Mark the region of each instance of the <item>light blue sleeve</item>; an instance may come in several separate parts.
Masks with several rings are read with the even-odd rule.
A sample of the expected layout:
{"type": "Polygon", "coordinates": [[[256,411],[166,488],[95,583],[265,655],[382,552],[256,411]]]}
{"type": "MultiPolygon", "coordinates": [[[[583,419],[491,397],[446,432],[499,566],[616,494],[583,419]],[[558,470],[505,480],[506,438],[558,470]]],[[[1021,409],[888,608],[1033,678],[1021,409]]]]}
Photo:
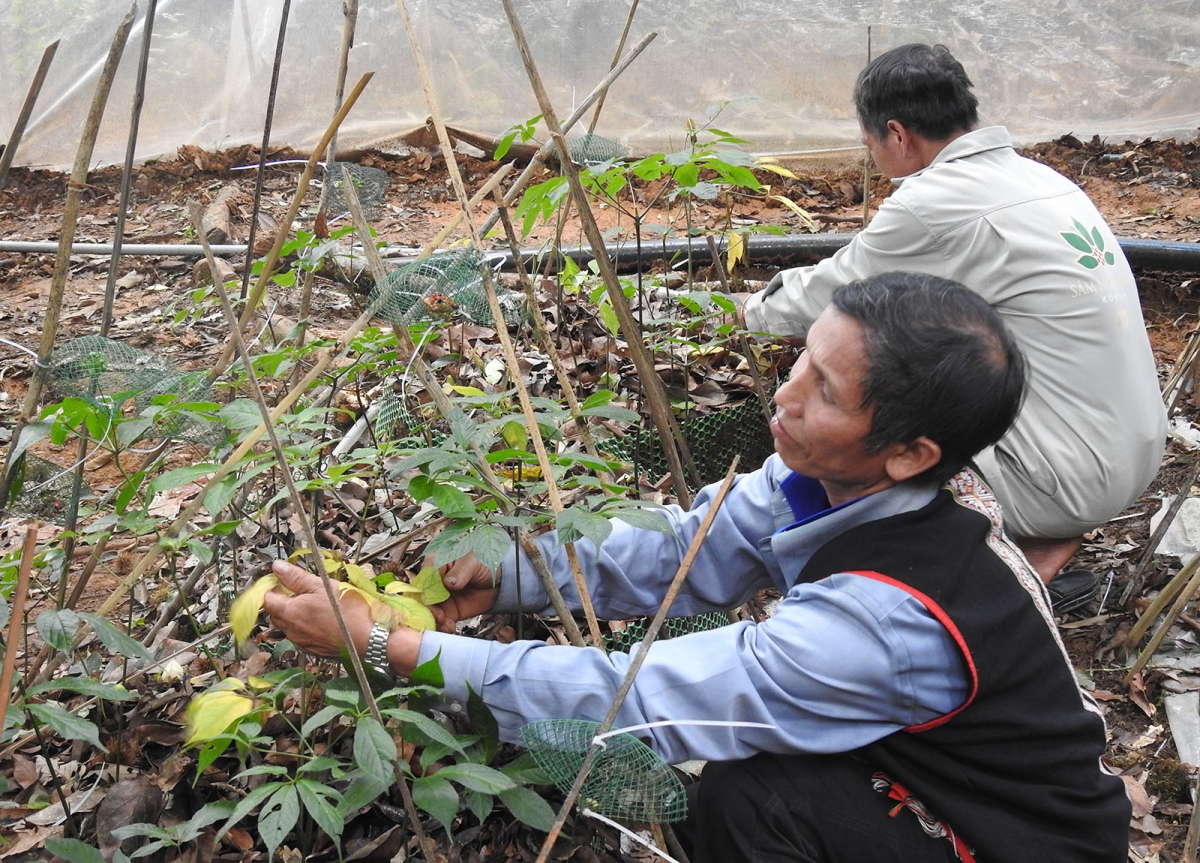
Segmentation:
{"type": "MultiPolygon", "coordinates": [[[[772,730],[679,725],[638,732],[668,761],[741,759],[759,751],[825,753],[850,751],[908,726],[930,721],[960,705],[970,691],[965,659],[944,627],[903,590],[883,582],[843,572],[815,583],[796,585],[787,593],[774,616],[761,624],[742,623],[653,644],[619,715],[616,727],[673,719],[749,721],[772,724],[772,730]]],[[[420,653],[422,663],[438,654],[449,699],[465,700],[468,682],[494,711],[504,739],[515,741],[524,723],[545,718],[579,718],[599,721],[605,716],[630,661],[630,656],[526,641],[507,645],[426,631],[420,653]]]]}
{"type": "MultiPolygon", "coordinates": [[[[787,505],[776,493],[780,482],[790,472],[774,454],[760,470],[739,476],[719,510],[670,614],[676,617],[739,606],[755,592],[766,587],[785,588],[781,580],[771,577],[758,546],[779,526],[791,520],[790,510],[776,515],[771,508],[787,505]]],[[[637,528],[619,519],[612,520],[612,533],[598,549],[585,539],[575,544],[595,611],[602,620],[654,615],[720,485],[709,485],[698,494],[690,511],[672,505],[656,512],[675,530],[673,535],[637,528]]],[[[547,615],[555,612],[528,558],[522,553],[520,568],[521,595],[518,602],[515,558],[511,552],[500,571],[500,593],[495,606],[498,611],[522,609],[547,615]]],[[[580,609],[579,597],[565,552],[552,532],[537,540],[569,607],[580,609]]]]}

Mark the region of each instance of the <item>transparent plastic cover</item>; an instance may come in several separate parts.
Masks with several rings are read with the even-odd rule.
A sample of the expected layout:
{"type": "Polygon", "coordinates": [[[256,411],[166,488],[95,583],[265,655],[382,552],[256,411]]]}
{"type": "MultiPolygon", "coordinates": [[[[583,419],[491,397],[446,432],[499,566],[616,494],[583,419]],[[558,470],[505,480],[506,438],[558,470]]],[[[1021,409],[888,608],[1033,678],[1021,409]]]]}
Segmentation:
{"type": "MultiPolygon", "coordinates": [[[[1057,0],[1041,4],[1026,0],[808,0],[643,0],[637,8],[627,46],[653,31],[659,35],[610,90],[596,131],[640,153],[681,144],[688,118],[703,124],[709,107],[729,102],[715,124],[748,140],[755,151],[785,152],[856,146],[859,134],[850,99],[854,77],[872,52],[914,41],[946,43],[975,81],[984,121],[1006,125],[1020,143],[1066,135],[1124,140],[1151,136],[1193,138],[1200,123],[1200,0],[1057,0]]],[[[184,143],[212,150],[261,141],[283,1],[279,0],[158,0],[136,155],[141,159],[171,155],[184,143]]],[[[110,0],[0,0],[0,140],[8,140],[46,44],[62,40],[15,157],[18,165],[68,167],[73,161],[95,86],[118,23],[130,7],[110,0]]],[[[493,136],[539,113],[500,0],[408,1],[444,116],[451,125],[493,136]]],[[[396,5],[388,0],[361,0],[346,90],[367,70],[376,73],[339,134],[339,149],[380,144],[423,124],[429,113],[396,5]]],[[[513,0],[559,118],[567,116],[608,70],[630,6],[625,0],[513,0]]],[[[307,149],[317,142],[332,116],[344,16],[338,0],[292,0],[270,143],[307,149]]],[[[119,163],[124,157],[147,12],[142,0],[106,111],[92,165],[119,163]]]]}

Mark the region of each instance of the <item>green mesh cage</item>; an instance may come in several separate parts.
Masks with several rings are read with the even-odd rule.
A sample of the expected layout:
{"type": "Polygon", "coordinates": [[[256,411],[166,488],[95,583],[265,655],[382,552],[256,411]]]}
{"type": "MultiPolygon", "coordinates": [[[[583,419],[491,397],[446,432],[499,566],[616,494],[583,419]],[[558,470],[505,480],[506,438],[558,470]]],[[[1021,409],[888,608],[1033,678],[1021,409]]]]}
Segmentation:
{"type": "Polygon", "coordinates": [[[568,141],[568,151],[573,162],[583,165],[597,164],[625,158],[629,155],[629,150],[617,142],[589,132],[584,135],[568,141]]]}
{"type": "MultiPolygon", "coordinates": [[[[13,496],[7,507],[7,514],[16,517],[30,517],[61,524],[65,522],[69,502],[74,492],[75,474],[73,470],[25,452],[14,466],[13,496]]],[[[94,494],[86,484],[81,484],[80,498],[90,498],[94,494]]]]}
{"type": "MultiPolygon", "coordinates": [[[[481,267],[487,264],[470,248],[436,253],[424,259],[410,263],[394,271],[373,288],[368,298],[368,310],[394,325],[405,326],[423,320],[446,320],[459,313],[475,324],[493,325],[493,320],[484,287],[481,267]]],[[[497,289],[497,295],[506,324],[517,325],[526,321],[525,296],[518,292],[497,289]]]]}
{"type": "MultiPolygon", "coordinates": [[[[678,776],[659,756],[633,735],[623,733],[605,737],[578,798],[578,805],[613,819],[647,823],[669,823],[683,820],[687,813],[686,793],[678,776]]],[[[564,794],[570,790],[599,729],[599,723],[582,720],[540,720],[525,725],[520,732],[521,741],[537,764],[564,794]]]]}
{"type": "MultiPolygon", "coordinates": [[[[729,613],[721,611],[686,617],[669,617],[665,619],[657,637],[659,640],[673,638],[692,633],[716,629],[730,624],[731,620],[729,613]]],[[[648,617],[631,620],[621,629],[614,629],[604,634],[606,644],[610,650],[626,652],[644,639],[652,619],[648,617]]]]}
{"type": "MultiPolygon", "coordinates": [[[[723,478],[735,454],[740,454],[739,472],[756,470],[774,451],[773,440],[760,402],[752,397],[740,404],[710,414],[693,416],[681,422],[681,427],[702,480],[706,483],[716,482],[723,478]]],[[[638,469],[657,479],[668,473],[668,465],[657,429],[637,428],[629,431],[624,437],[605,440],[600,448],[619,459],[636,463],[638,469]]]]}
{"type": "MultiPolygon", "coordinates": [[[[85,336],[69,341],[52,353],[48,364],[47,383],[50,390],[59,398],[73,397],[83,399],[99,409],[116,408],[132,398],[139,413],[150,406],[156,397],[173,395],[180,402],[212,401],[212,393],[203,373],[181,372],[170,363],[154,354],[113,340],[97,336],[85,336]]],[[[191,413],[157,418],[153,426],[143,436],[179,440],[214,445],[224,440],[226,430],[219,422],[191,413]]]]}
{"type": "Polygon", "coordinates": [[[349,163],[329,162],[325,165],[324,180],[327,188],[326,199],[326,213],[331,217],[342,215],[350,212],[344,188],[343,166],[348,170],[364,214],[369,219],[377,218],[382,211],[384,194],[390,179],[388,173],[380,169],[349,163]]]}

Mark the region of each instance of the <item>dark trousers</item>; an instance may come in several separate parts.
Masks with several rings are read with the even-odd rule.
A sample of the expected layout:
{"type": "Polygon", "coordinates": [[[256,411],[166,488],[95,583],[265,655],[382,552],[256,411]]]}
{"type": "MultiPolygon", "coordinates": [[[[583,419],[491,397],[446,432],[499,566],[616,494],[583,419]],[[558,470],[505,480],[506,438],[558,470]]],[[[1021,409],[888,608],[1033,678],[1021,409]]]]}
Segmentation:
{"type": "Polygon", "coordinates": [[[710,762],[705,767],[700,781],[689,787],[689,818],[675,829],[692,863],[734,863],[741,860],[765,863],[953,863],[956,859],[951,842],[926,835],[914,813],[903,807],[893,818],[889,814],[896,802],[873,788],[870,768],[847,755],[760,755],[737,762],[710,762]]]}

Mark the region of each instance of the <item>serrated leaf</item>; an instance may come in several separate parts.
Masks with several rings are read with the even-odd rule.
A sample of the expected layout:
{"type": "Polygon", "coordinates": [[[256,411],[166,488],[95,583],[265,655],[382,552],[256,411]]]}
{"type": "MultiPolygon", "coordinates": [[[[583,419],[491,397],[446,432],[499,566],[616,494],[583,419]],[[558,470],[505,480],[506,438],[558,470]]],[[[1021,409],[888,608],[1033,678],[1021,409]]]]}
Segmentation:
{"type": "Polygon", "coordinates": [[[78,630],[80,622],[79,616],[73,611],[66,609],[60,610],[48,610],[40,612],[35,621],[36,627],[43,640],[57,651],[65,651],[69,649],[78,630]]]}
{"type": "Polygon", "coordinates": [[[434,503],[444,515],[450,518],[470,518],[476,514],[474,503],[468,495],[459,489],[449,484],[437,483],[432,491],[432,498],[434,503]]]}
{"type": "Polygon", "coordinates": [[[489,524],[484,524],[476,527],[467,536],[469,550],[473,552],[480,563],[494,572],[501,564],[505,558],[512,544],[509,534],[501,527],[489,524]]]}
{"type": "Polygon", "coordinates": [[[517,758],[500,768],[501,772],[513,779],[518,785],[546,785],[553,784],[551,779],[546,774],[537,764],[531,753],[527,751],[521,753],[517,758]]]}
{"type": "Polygon", "coordinates": [[[465,789],[462,795],[464,801],[469,809],[481,823],[491,814],[495,805],[495,797],[492,795],[465,789]]]}
{"type": "Polygon", "coordinates": [[[398,720],[405,726],[416,730],[427,739],[436,741],[448,747],[459,754],[464,754],[462,745],[459,740],[439,723],[432,719],[416,711],[398,708],[383,711],[384,715],[398,720]]]}
{"type": "Polygon", "coordinates": [[[366,775],[384,782],[390,782],[393,776],[392,763],[397,759],[397,751],[395,743],[390,734],[371,715],[360,719],[355,729],[353,745],[354,762],[366,775]]]}
{"type": "Polygon", "coordinates": [[[547,832],[552,828],[556,818],[554,811],[546,801],[531,789],[518,786],[498,793],[499,798],[517,819],[539,831],[547,832]]]}
{"type": "Polygon", "coordinates": [[[142,659],[148,661],[153,659],[151,653],[139,642],[104,617],[84,612],[78,612],[78,616],[89,624],[97,636],[107,649],[128,658],[142,659]]]}
{"type": "Polygon", "coordinates": [[[273,856],[273,852],[286,838],[297,822],[300,812],[300,804],[296,786],[288,784],[282,787],[265,803],[258,817],[258,832],[267,848],[269,858],[273,856]]]}
{"type": "Polygon", "coordinates": [[[436,775],[421,777],[413,781],[412,786],[413,801],[417,806],[436,818],[450,835],[459,804],[459,796],[449,781],[436,775]]]}
{"type": "Polygon", "coordinates": [[[30,697],[41,695],[47,692],[60,691],[76,693],[105,700],[119,702],[134,700],[138,697],[133,693],[121,686],[102,683],[91,678],[73,676],[55,679],[38,684],[28,689],[26,695],[30,697]]]}
{"type": "Polygon", "coordinates": [[[242,398],[233,401],[223,407],[216,415],[228,428],[235,430],[254,428],[262,423],[262,415],[260,409],[253,400],[242,398]]]}
{"type": "Polygon", "coordinates": [[[345,712],[344,708],[338,705],[328,704],[316,713],[309,717],[302,726],[300,733],[302,738],[307,738],[317,729],[340,716],[345,712]]]}
{"type": "Polygon", "coordinates": [[[239,720],[248,715],[256,708],[254,700],[238,691],[245,686],[235,678],[228,678],[207,691],[194,697],[184,711],[189,735],[183,744],[188,747],[207,741],[223,733],[239,720]]]}
{"type": "Polygon", "coordinates": [[[267,782],[254,789],[238,802],[226,821],[218,832],[215,838],[219,839],[227,833],[233,826],[237,824],[269,797],[282,785],[277,782],[267,782]]]}
{"type": "Polygon", "coordinates": [[[258,579],[236,597],[229,608],[229,620],[233,634],[238,643],[244,643],[249,637],[257,620],[265,595],[279,584],[275,574],[268,574],[258,579]]]}
{"type": "Polygon", "coordinates": [[[68,740],[84,740],[103,752],[109,752],[100,741],[97,726],[87,720],[69,712],[54,701],[38,704],[27,704],[26,707],[33,716],[44,725],[48,726],[57,735],[68,740]]]}
{"type": "Polygon", "coordinates": [[[230,475],[215,483],[210,483],[204,494],[204,507],[214,520],[232,501],[238,486],[239,481],[237,476],[230,475]]]}
{"type": "Polygon", "coordinates": [[[622,520],[635,527],[673,535],[674,530],[669,520],[651,511],[637,508],[623,508],[612,513],[613,517],[622,520]]]}
{"type": "Polygon", "coordinates": [[[586,537],[598,548],[611,533],[613,527],[607,518],[595,514],[580,506],[572,506],[562,511],[555,522],[559,543],[577,542],[580,538],[586,537]]]}
{"type": "Polygon", "coordinates": [[[338,813],[346,819],[355,812],[370,804],[393,784],[394,778],[390,777],[385,781],[363,774],[357,775],[343,793],[342,798],[338,805],[338,813]]]}
{"type": "Polygon", "coordinates": [[[331,797],[340,801],[340,796],[335,790],[313,780],[299,779],[295,784],[300,799],[309,815],[321,830],[331,837],[336,838],[341,835],[345,822],[335,806],[330,803],[331,797]]]}
{"type": "Polygon", "coordinates": [[[606,389],[601,389],[589,396],[583,402],[580,408],[587,409],[609,404],[615,397],[615,393],[606,389]]]}
{"type": "Polygon", "coordinates": [[[500,434],[510,448],[523,451],[529,439],[528,433],[523,423],[511,420],[504,424],[500,431],[500,434]]]}
{"type": "Polygon", "coordinates": [[[391,631],[401,625],[422,631],[436,629],[436,623],[430,610],[415,598],[401,594],[380,594],[364,595],[371,608],[373,620],[391,631]]]}
{"type": "Polygon", "coordinates": [[[481,763],[487,764],[491,762],[499,746],[499,729],[495,716],[479,694],[468,683],[467,714],[471,724],[471,729],[479,736],[482,749],[481,763]]]}

